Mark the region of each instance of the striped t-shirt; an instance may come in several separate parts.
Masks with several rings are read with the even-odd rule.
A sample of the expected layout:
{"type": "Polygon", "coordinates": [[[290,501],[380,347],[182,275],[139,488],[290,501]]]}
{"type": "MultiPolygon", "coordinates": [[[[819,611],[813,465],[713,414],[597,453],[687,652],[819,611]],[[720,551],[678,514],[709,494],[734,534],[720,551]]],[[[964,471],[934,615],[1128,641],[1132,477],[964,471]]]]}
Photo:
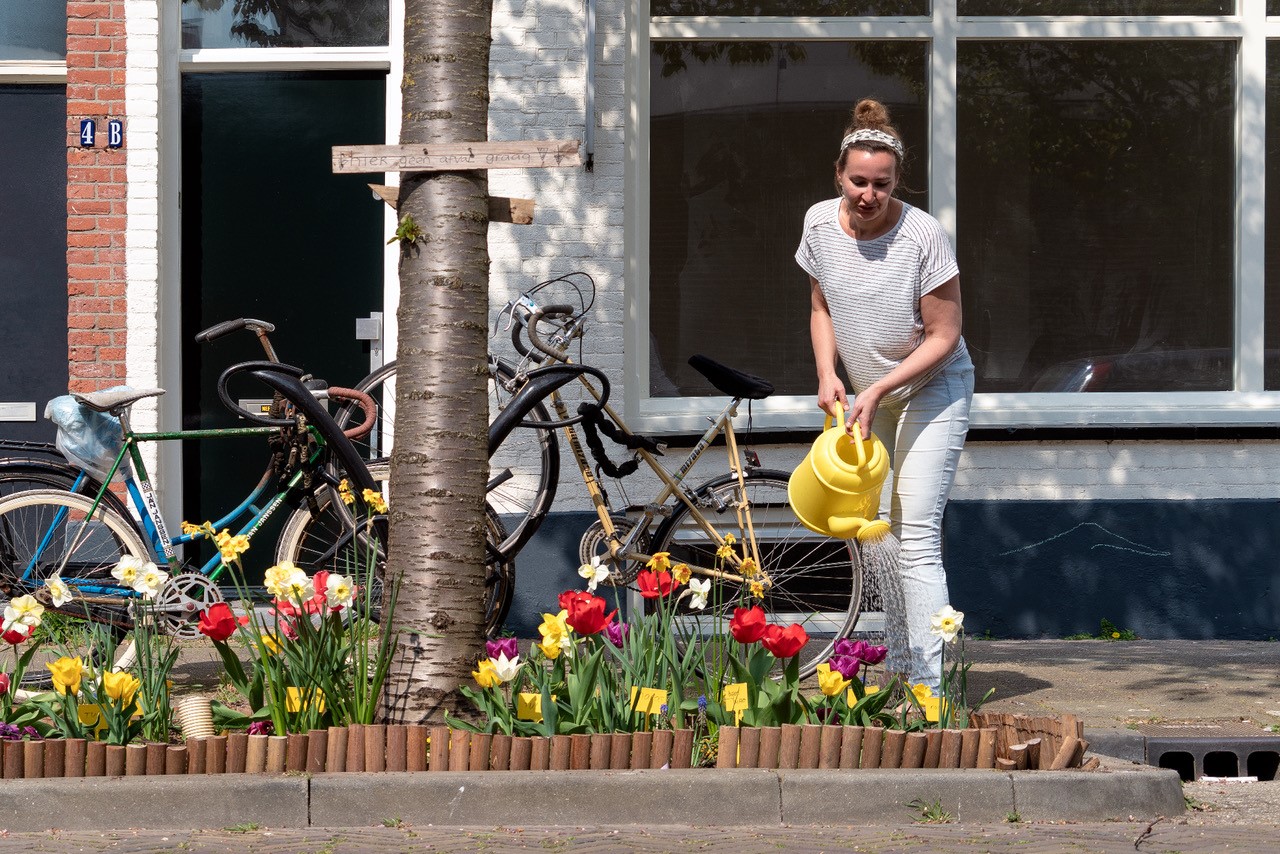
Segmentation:
{"type": "MultiPolygon", "coordinates": [[[[923,342],[924,328],[919,306],[921,297],[958,275],[958,267],[947,236],[935,218],[903,201],[900,219],[888,232],[872,240],[855,240],[839,225],[839,197],[814,204],[806,214],[802,237],[795,256],[799,265],[818,281],[830,310],[838,351],[855,393],[884,377],[923,342]]],[[[924,376],[885,395],[884,401],[898,401],[910,398],[947,365],[968,353],[962,337],[951,355],[924,376]]]]}

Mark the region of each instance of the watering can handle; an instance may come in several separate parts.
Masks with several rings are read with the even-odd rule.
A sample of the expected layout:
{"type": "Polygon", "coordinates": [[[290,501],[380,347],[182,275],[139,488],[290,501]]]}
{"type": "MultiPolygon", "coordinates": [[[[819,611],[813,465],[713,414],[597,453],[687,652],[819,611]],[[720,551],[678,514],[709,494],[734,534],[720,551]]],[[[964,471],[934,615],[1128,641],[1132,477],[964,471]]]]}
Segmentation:
{"type": "MultiPolygon", "coordinates": [[[[859,466],[866,466],[868,459],[866,444],[869,440],[863,440],[859,429],[858,433],[849,437],[855,448],[859,466]]],[[[845,422],[843,406],[837,399],[834,403],[842,430],[845,422]]],[[[832,416],[828,413],[824,419],[823,431],[830,429],[834,423],[832,416]]]]}

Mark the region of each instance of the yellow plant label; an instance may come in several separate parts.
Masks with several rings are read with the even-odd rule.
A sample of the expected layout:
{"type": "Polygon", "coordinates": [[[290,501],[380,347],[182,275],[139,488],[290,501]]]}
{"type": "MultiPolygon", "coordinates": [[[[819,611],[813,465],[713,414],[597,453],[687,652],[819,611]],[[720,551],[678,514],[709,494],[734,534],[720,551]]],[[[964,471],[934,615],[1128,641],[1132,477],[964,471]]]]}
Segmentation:
{"type": "Polygon", "coordinates": [[[77,716],[80,723],[93,729],[95,739],[99,738],[108,726],[106,718],[97,704],[79,704],[77,708],[77,716]]]}
{"type": "Polygon", "coordinates": [[[301,688],[291,686],[286,688],[286,712],[295,713],[310,707],[314,695],[316,711],[322,714],[325,710],[325,695],[318,689],[308,689],[304,692],[301,688]]]}
{"type": "Polygon", "coordinates": [[[541,706],[542,693],[534,693],[522,692],[517,695],[516,711],[518,719],[535,722],[541,722],[543,718],[541,706]]]}
{"type": "Polygon", "coordinates": [[[724,708],[727,712],[740,712],[746,710],[748,706],[748,688],[747,683],[735,683],[725,686],[722,691],[721,701],[724,708]]]}
{"type": "MultiPolygon", "coordinates": [[[[853,706],[859,701],[852,688],[848,689],[846,698],[848,705],[853,706]]],[[[864,686],[864,697],[879,692],[880,688],[879,686],[864,686]]]]}
{"type": "Polygon", "coordinates": [[[646,687],[645,688],[633,687],[630,696],[632,707],[635,712],[652,715],[660,714],[662,706],[667,705],[668,699],[668,691],[646,687]]]}
{"type": "Polygon", "coordinates": [[[930,697],[920,701],[922,707],[925,713],[926,720],[937,723],[940,719],[940,712],[946,709],[940,697],[930,697]]]}

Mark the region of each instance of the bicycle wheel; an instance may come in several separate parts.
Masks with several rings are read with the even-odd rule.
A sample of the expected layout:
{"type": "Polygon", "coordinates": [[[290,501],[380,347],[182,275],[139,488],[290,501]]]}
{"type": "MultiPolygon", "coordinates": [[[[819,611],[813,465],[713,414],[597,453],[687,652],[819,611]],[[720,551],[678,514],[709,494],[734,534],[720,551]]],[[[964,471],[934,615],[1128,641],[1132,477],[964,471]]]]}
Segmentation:
{"type": "MultiPolygon", "coordinates": [[[[130,522],[103,504],[91,516],[92,498],[55,490],[29,490],[0,498],[0,584],[10,599],[40,589],[43,581],[57,571],[74,590],[79,584],[113,583],[110,573],[125,554],[147,561],[152,557],[130,522]]],[[[86,621],[111,625],[115,643],[113,666],[124,666],[134,658],[132,640],[120,642],[123,633],[131,624],[125,605],[72,601],[57,610],[48,607],[32,639],[16,646],[0,642],[0,672],[12,672],[17,659],[34,639],[44,641],[24,674],[22,684],[35,687],[51,685],[51,675],[44,664],[64,654],[79,655],[101,664],[105,657],[99,645],[108,641],[88,629],[86,621]]]]}
{"type": "MultiPolygon", "coordinates": [[[[722,535],[732,533],[741,544],[747,533],[739,528],[736,509],[744,498],[754,527],[765,587],[763,598],[756,599],[740,581],[713,578],[706,609],[691,611],[681,599],[674,619],[676,632],[685,637],[727,636],[733,608],[761,605],[770,624],[802,624],[810,638],[799,654],[801,677],[811,675],[817,664],[829,658],[835,643],[856,623],[861,596],[861,570],[855,542],[823,537],[806,529],[791,510],[787,492],[788,474],[775,471],[754,471],[745,475],[745,492],[740,494],[737,479],[730,473],[697,489],[697,504],[704,518],[722,535]]],[[[669,552],[671,562],[715,568],[717,546],[700,527],[688,507],[681,503],[654,536],[651,553],[669,552]]]]}
{"type": "MultiPolygon", "coordinates": [[[[34,489],[49,489],[70,492],[81,474],[79,470],[58,459],[43,459],[19,457],[0,458],[0,496],[6,496],[19,492],[34,489]]],[[[91,498],[100,492],[101,484],[95,479],[85,473],[76,492],[91,498]]],[[[123,518],[130,519],[130,514],[125,505],[115,493],[108,491],[103,494],[103,502],[107,504],[123,518]]]]}
{"type": "MultiPolygon", "coordinates": [[[[356,526],[354,516],[342,502],[333,500],[331,489],[317,493],[317,509],[314,513],[306,507],[300,508],[289,517],[277,542],[276,562],[289,561],[311,572],[322,569],[346,575],[356,574],[360,577],[369,577],[369,560],[374,560],[373,602],[381,603],[380,586],[385,566],[386,550],[382,535],[370,532],[366,526],[356,526]]],[[[490,547],[487,564],[485,605],[487,633],[492,634],[501,626],[509,610],[514,590],[514,561],[498,561],[491,549],[507,535],[493,508],[487,508],[487,542],[490,547]]],[[[389,479],[389,462],[382,460],[369,464],[369,473],[384,489],[389,479]]],[[[375,605],[374,620],[381,618],[375,605]]]]}

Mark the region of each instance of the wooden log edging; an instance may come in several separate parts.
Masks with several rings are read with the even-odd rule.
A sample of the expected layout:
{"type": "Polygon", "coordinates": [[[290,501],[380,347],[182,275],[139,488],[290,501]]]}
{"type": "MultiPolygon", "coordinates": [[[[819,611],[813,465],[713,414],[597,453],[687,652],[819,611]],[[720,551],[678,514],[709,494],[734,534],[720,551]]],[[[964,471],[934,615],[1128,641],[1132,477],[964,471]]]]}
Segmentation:
{"type": "MultiPolygon", "coordinates": [[[[136,743],[126,747],[76,739],[7,741],[0,744],[0,771],[5,779],[69,777],[152,776],[172,774],[385,772],[602,770],[692,767],[696,742],[692,730],[539,737],[472,733],[441,726],[401,725],[354,725],[280,736],[230,734],[187,739],[186,744],[136,743]]],[[[1021,770],[1081,768],[1087,746],[1081,721],[1073,715],[1052,717],[976,712],[968,729],[906,732],[875,727],[840,726],[720,727],[716,767],[781,769],[950,768],[1021,770]]]]}

